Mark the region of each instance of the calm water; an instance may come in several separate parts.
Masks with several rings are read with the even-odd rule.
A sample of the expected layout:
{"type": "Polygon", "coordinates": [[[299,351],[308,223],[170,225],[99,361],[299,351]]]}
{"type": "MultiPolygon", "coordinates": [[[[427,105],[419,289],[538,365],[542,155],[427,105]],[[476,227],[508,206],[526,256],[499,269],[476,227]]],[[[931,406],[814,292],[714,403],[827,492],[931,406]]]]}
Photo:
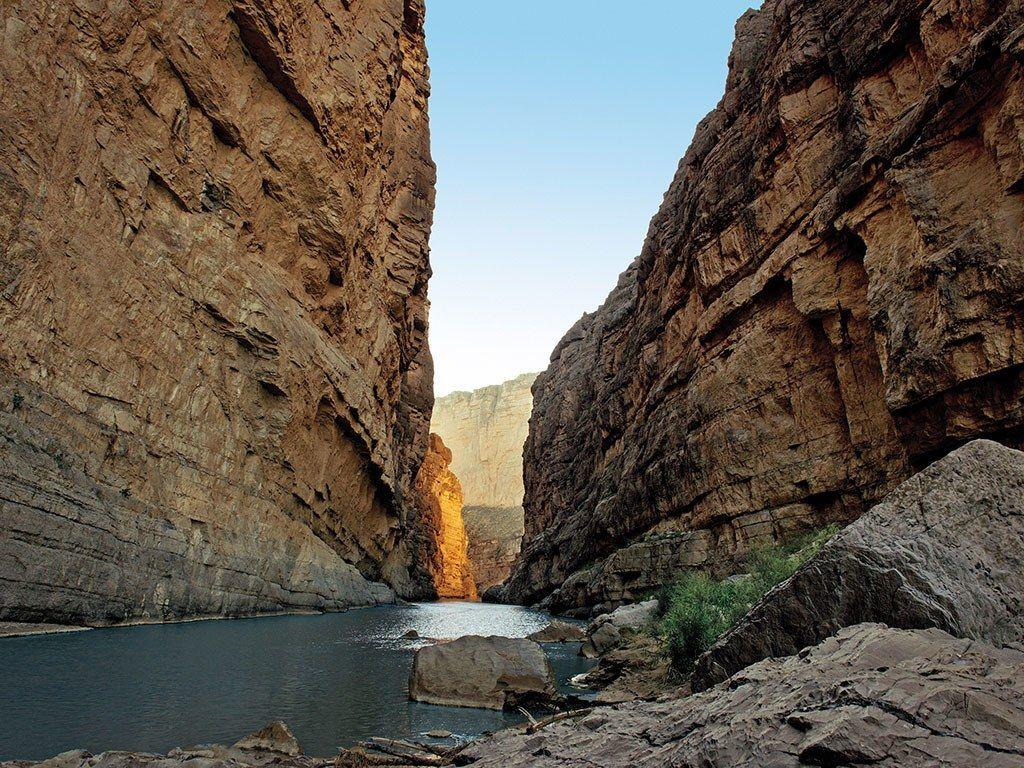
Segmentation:
{"type": "MultiPolygon", "coordinates": [[[[171,748],[206,743],[230,743],[277,718],[288,723],[308,754],[326,756],[369,736],[410,738],[438,728],[468,737],[519,722],[519,716],[486,710],[440,707],[407,701],[407,686],[413,651],[424,642],[399,639],[412,628],[425,637],[448,638],[469,634],[522,637],[546,625],[548,615],[519,607],[464,603],[439,603],[371,608],[330,615],[275,617],[105,629],[69,634],[0,639],[0,759],[40,759],[77,747],[96,752],[112,749],[164,752],[171,748]]],[[[546,646],[562,688],[570,676],[586,670],[590,664],[576,655],[578,645],[546,646]]]]}

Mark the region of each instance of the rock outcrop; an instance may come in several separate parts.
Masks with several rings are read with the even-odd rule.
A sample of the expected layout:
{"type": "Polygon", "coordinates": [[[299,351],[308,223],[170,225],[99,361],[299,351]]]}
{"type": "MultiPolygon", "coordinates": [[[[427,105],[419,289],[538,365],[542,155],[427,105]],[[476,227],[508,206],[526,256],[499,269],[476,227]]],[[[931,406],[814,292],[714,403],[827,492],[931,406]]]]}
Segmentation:
{"type": "Polygon", "coordinates": [[[531,387],[536,377],[532,372],[500,384],[468,392],[456,392],[436,400],[430,428],[442,437],[453,453],[452,469],[461,481],[465,495],[464,517],[470,539],[470,556],[480,593],[505,580],[518,553],[523,533],[523,445],[527,436],[532,403],[531,387]]]}
{"type": "Polygon", "coordinates": [[[416,479],[415,488],[417,507],[418,545],[414,548],[410,547],[418,561],[424,563],[432,578],[435,595],[424,595],[430,597],[478,599],[467,551],[468,541],[462,516],[463,494],[459,480],[450,469],[452,454],[440,437],[432,432],[428,451],[416,479]]]}
{"type": "Polygon", "coordinates": [[[522,553],[504,595],[529,604],[550,595],[567,579],[569,588],[550,597],[552,609],[635,598],[663,573],[695,565],[725,576],[758,544],[810,527],[853,520],[916,470],[973,438],[988,437],[1019,447],[1024,431],[1024,153],[1020,127],[1024,118],[1024,13],[1018,1],[768,0],[739,20],[724,99],[699,127],[638,257],[598,312],[583,317],[560,342],[534,387],[534,410],[525,450],[526,530],[522,553]]]}
{"type": "Polygon", "coordinates": [[[563,643],[580,642],[584,640],[586,636],[584,629],[576,625],[557,619],[550,622],[547,626],[528,635],[527,639],[539,643],[563,643]]]}
{"type": "Polygon", "coordinates": [[[751,765],[785,768],[812,765],[826,766],[869,765],[885,768],[959,768],[963,766],[1017,767],[1024,763],[1024,656],[1020,649],[998,649],[976,641],[957,639],[939,630],[894,630],[873,623],[846,629],[800,656],[762,661],[724,685],[695,696],[652,703],[632,703],[598,710],[576,722],[559,722],[532,734],[508,730],[477,741],[459,755],[460,763],[482,768],[516,765],[536,768],[598,765],[608,768],[645,765],[716,768],[751,765]]]}
{"type": "Polygon", "coordinates": [[[703,690],[761,659],[794,654],[847,626],[873,621],[905,629],[936,627],[958,637],[978,639],[998,645],[1024,642],[1024,453],[987,441],[974,441],[911,478],[853,524],[835,536],[792,577],[768,594],[744,619],[699,659],[691,681],[695,690],[703,690]]]}
{"type": "Polygon", "coordinates": [[[422,0],[339,0],[81,3],[68,0],[13,0],[0,13],[0,359],[0,619],[100,623],[313,608],[332,609],[386,598],[390,590],[367,582],[386,581],[406,595],[430,582],[403,546],[411,515],[410,487],[426,449],[432,398],[432,365],[426,340],[428,253],[434,183],[426,112],[428,89],[422,0]]]}
{"type": "Polygon", "coordinates": [[[469,556],[478,591],[482,594],[502,583],[508,576],[519,552],[524,531],[523,507],[463,507],[463,518],[469,540],[469,556]]]}
{"type": "Polygon", "coordinates": [[[641,603],[626,605],[620,607],[608,614],[603,614],[595,618],[587,628],[585,640],[581,651],[585,656],[594,657],[603,655],[618,647],[626,637],[641,630],[657,616],[658,602],[652,599],[641,603]]]}
{"type": "Polygon", "coordinates": [[[415,653],[408,694],[412,700],[441,705],[501,709],[552,698],[555,694],[554,678],[550,663],[541,647],[534,641],[519,638],[466,636],[452,641],[418,649],[415,653]]]}
{"type": "Polygon", "coordinates": [[[274,753],[281,755],[296,757],[302,754],[301,746],[288,726],[281,721],[274,721],[266,726],[235,743],[234,748],[242,750],[274,753]]]}

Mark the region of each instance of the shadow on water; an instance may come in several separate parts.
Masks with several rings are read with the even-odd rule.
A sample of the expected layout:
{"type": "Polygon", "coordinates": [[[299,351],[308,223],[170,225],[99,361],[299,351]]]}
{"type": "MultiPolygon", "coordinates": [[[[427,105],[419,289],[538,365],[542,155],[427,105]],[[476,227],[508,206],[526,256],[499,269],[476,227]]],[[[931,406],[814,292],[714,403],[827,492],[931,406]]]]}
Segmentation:
{"type": "MultiPolygon", "coordinates": [[[[410,629],[424,637],[449,638],[470,634],[522,637],[546,625],[549,615],[521,607],[454,602],[362,608],[339,614],[270,617],[117,628],[0,640],[0,759],[41,759],[75,747],[95,752],[112,749],[161,752],[198,743],[229,743],[277,718],[289,724],[308,754],[327,756],[368,737],[415,738],[430,730],[445,729],[465,738],[520,722],[520,715],[483,710],[431,706],[407,701],[407,685],[414,650],[425,643],[400,639],[410,629]]],[[[547,646],[562,691],[568,678],[591,665],[575,654],[578,646],[547,646]]]]}

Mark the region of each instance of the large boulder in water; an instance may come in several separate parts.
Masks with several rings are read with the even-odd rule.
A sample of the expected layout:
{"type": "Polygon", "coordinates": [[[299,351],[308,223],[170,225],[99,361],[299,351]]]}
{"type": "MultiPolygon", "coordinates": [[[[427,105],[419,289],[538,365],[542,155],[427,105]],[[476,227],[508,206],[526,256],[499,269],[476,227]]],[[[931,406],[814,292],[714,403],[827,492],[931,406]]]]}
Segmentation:
{"type": "Polygon", "coordinates": [[[803,766],[872,766],[876,768],[1020,768],[1024,761],[1024,652],[952,637],[939,630],[896,630],[872,623],[849,628],[799,656],[761,661],[724,684],[701,694],[601,708],[579,719],[556,722],[532,734],[509,729],[473,742],[458,757],[475,768],[599,766],[609,768],[639,766],[799,768],[803,766]]]}
{"type": "Polygon", "coordinates": [[[552,621],[544,628],[529,635],[528,639],[538,643],[560,643],[579,642],[585,639],[585,633],[583,629],[576,625],[557,619],[552,621]]]}
{"type": "Polygon", "coordinates": [[[540,646],[531,640],[500,637],[467,636],[442,644],[420,648],[415,654],[408,694],[412,700],[441,705],[498,709],[533,700],[546,700],[555,696],[554,676],[549,661],[540,646]]]}
{"type": "Polygon", "coordinates": [[[772,591],[739,623],[698,660],[693,677],[694,690],[703,690],[761,659],[791,655],[836,633],[840,628],[864,622],[879,622],[904,629],[937,627],[959,637],[980,639],[997,644],[1024,641],[1024,454],[984,439],[968,444],[909,479],[864,516],[834,537],[789,580],[772,591]]]}

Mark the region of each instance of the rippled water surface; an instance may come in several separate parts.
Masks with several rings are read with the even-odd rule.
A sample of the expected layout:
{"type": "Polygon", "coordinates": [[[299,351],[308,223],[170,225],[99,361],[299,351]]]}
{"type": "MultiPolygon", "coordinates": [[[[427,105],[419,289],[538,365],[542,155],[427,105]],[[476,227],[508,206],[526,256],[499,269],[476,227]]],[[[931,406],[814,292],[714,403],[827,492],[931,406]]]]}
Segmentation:
{"type": "MultiPolygon", "coordinates": [[[[548,624],[549,615],[520,607],[451,602],[371,608],[330,615],[274,617],[104,629],[70,634],[0,639],[0,759],[39,759],[70,749],[156,751],[202,743],[230,743],[276,718],[288,722],[308,754],[325,756],[370,736],[419,737],[428,730],[443,729],[467,737],[520,721],[517,715],[486,710],[440,707],[407,701],[407,686],[413,651],[424,642],[399,639],[412,628],[424,637],[447,638],[470,634],[522,637],[548,624]]],[[[578,645],[546,646],[563,690],[568,677],[588,669],[588,663],[576,655],[578,645]]]]}

